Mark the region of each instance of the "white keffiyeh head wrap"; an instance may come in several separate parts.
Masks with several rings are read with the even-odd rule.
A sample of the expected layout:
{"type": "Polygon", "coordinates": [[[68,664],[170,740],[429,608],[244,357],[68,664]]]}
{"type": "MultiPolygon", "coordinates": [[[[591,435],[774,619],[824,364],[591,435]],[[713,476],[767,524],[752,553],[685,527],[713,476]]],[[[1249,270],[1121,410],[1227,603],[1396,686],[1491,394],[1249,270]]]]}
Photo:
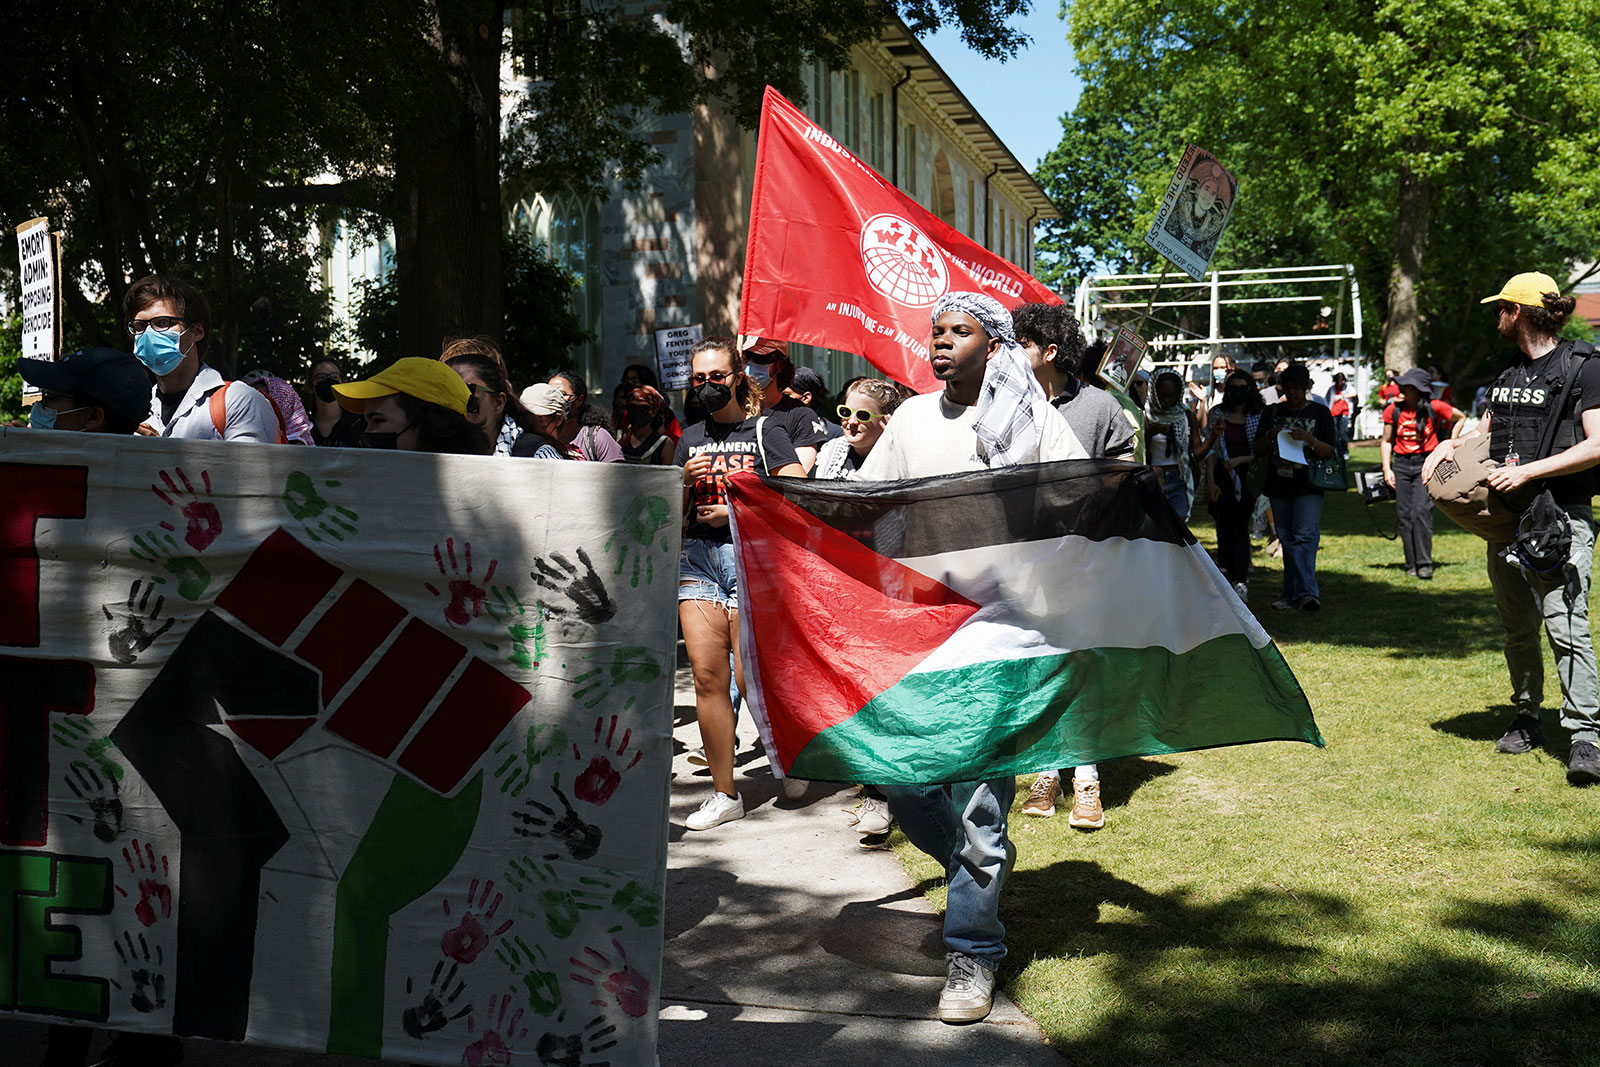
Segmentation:
{"type": "Polygon", "coordinates": [[[931,310],[934,323],[944,314],[955,310],[973,317],[991,338],[999,338],[1003,346],[988,361],[976,409],[974,428],[991,467],[1038,462],[1044,419],[1061,417],[1053,411],[1024,351],[1017,345],[1011,313],[994,298],[975,292],[950,292],[939,299],[931,310]]]}

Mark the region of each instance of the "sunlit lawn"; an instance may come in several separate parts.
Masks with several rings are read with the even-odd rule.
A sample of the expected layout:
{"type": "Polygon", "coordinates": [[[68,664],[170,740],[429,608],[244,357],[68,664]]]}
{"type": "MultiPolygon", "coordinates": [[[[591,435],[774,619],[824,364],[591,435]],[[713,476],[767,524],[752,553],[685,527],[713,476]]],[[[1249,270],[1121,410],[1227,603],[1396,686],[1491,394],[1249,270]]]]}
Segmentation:
{"type": "MultiPolygon", "coordinates": [[[[1013,814],[1013,836],[1021,854],[1001,904],[1010,950],[1002,983],[1070,1062],[1089,1064],[1600,1064],[1600,827],[1600,788],[1575,789],[1564,781],[1565,734],[1547,711],[1548,749],[1521,757],[1495,754],[1491,746],[1508,718],[1508,685],[1484,570],[1482,542],[1436,515],[1436,579],[1429,584],[1405,577],[1399,543],[1378,538],[1358,495],[1328,495],[1319,565],[1325,610],[1315,614],[1271,612],[1282,570],[1258,546],[1251,601],[1310,696],[1327,748],[1277,743],[1104,764],[1107,826],[1094,834],[1071,830],[1063,810],[1050,821],[1013,814]]],[[[901,840],[899,853],[942,905],[936,867],[901,840]]],[[[1203,544],[1214,547],[1214,533],[1201,510],[1193,526],[1203,544]]],[[[1547,667],[1547,706],[1560,706],[1553,667],[1547,667]]],[[[1393,532],[1393,504],[1383,504],[1376,515],[1393,532]]],[[[1367,448],[1354,455],[1355,466],[1377,462],[1367,448]]]]}

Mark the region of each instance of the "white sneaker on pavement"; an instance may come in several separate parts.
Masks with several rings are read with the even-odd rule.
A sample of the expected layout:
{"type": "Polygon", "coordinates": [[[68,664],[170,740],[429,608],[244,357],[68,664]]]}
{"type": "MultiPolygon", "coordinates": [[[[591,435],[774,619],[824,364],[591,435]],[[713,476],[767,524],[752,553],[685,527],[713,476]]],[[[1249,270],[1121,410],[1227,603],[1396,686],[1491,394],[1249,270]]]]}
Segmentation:
{"type": "Polygon", "coordinates": [[[949,1023],[976,1022],[986,1017],[991,1011],[995,979],[994,972],[983,966],[977,959],[958,952],[948,952],[947,957],[947,980],[940,996],[938,1009],[940,1020],[949,1023]]]}
{"type": "Polygon", "coordinates": [[[886,801],[866,796],[862,802],[854,827],[858,833],[865,835],[886,834],[894,822],[886,801]]]}
{"type": "Polygon", "coordinates": [[[786,799],[795,800],[802,798],[810,784],[808,780],[787,777],[782,780],[782,792],[786,799]]]}
{"type": "Polygon", "coordinates": [[[704,767],[709,766],[709,762],[705,754],[703,747],[697,747],[689,751],[686,758],[688,763],[692,765],[704,767]]]}
{"type": "Polygon", "coordinates": [[[741,795],[730,796],[714,790],[710,797],[705,800],[697,811],[689,815],[685,822],[689,830],[707,830],[726,822],[741,819],[746,815],[741,795]]]}

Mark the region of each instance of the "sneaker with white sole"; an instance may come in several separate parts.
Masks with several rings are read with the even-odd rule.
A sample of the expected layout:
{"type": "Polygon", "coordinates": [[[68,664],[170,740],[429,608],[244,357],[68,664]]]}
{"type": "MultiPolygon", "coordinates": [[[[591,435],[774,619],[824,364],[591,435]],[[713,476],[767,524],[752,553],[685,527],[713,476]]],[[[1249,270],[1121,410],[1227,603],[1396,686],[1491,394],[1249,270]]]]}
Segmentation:
{"type": "Polygon", "coordinates": [[[1232,583],[1232,589],[1241,600],[1248,601],[1248,587],[1247,583],[1241,581],[1232,583]]]}
{"type": "Polygon", "coordinates": [[[791,800],[798,800],[804,796],[809,785],[809,780],[787,777],[782,780],[782,792],[785,798],[791,800]]]}
{"type": "Polygon", "coordinates": [[[703,747],[697,747],[689,751],[686,758],[688,763],[697,766],[705,767],[709,765],[709,761],[705,754],[703,747]]]}
{"type": "Polygon", "coordinates": [[[885,800],[866,796],[863,800],[854,825],[857,832],[864,835],[886,834],[894,822],[885,800]]]}
{"type": "Polygon", "coordinates": [[[1021,810],[1025,815],[1050,818],[1055,814],[1056,801],[1060,791],[1060,781],[1059,774],[1043,773],[1038,776],[1021,810]]]}
{"type": "Polygon", "coordinates": [[[1069,816],[1069,826],[1080,829],[1098,829],[1104,826],[1104,814],[1100,794],[1100,781],[1073,779],[1074,800],[1069,816]]]}
{"type": "Polygon", "coordinates": [[[1278,599],[1271,604],[1271,609],[1279,611],[1291,611],[1299,609],[1299,602],[1290,600],[1287,596],[1278,599]]]}
{"type": "Polygon", "coordinates": [[[685,822],[689,830],[707,830],[724,823],[741,819],[746,815],[741,795],[729,796],[715,790],[702,804],[697,811],[689,815],[685,822]]]}
{"type": "Polygon", "coordinates": [[[946,1023],[963,1023],[980,1021],[991,1012],[995,980],[994,972],[981,964],[977,959],[958,952],[948,952],[947,957],[947,980],[939,998],[939,1018],[946,1023]]]}

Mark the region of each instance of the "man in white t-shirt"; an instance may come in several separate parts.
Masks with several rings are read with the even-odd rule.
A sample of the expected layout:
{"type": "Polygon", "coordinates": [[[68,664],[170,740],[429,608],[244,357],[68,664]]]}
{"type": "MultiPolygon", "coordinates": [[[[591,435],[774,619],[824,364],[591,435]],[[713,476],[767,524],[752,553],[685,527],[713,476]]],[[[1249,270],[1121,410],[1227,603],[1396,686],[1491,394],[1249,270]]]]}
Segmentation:
{"type": "MultiPolygon", "coordinates": [[[[950,293],[934,305],[930,355],[932,370],[945,386],[941,392],[916,396],[902,403],[857,475],[860,480],[894,480],[985,469],[1007,462],[1041,462],[1088,457],[1068,423],[1052,410],[1015,339],[1011,315],[994,299],[975,293],[950,293]]],[[[890,807],[907,837],[920,849],[944,865],[948,884],[944,933],[947,949],[947,981],[939,999],[939,1018],[950,1023],[979,1021],[991,1011],[995,972],[1006,953],[998,910],[999,892],[1015,854],[1006,832],[1016,779],[1007,775],[983,781],[933,785],[886,786],[890,807]]]]}

